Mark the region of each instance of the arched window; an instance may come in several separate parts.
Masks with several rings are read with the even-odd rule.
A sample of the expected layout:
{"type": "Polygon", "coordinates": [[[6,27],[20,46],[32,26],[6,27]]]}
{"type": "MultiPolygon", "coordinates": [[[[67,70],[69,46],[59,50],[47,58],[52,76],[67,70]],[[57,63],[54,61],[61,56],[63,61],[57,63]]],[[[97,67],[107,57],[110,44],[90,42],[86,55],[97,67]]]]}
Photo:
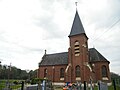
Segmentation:
{"type": "Polygon", "coordinates": [[[75,69],[75,71],[76,77],[80,77],[80,66],[78,64],[75,69]]]}
{"type": "Polygon", "coordinates": [[[47,69],[44,69],[44,77],[47,77],[47,71],[48,73],[47,69]]]}
{"type": "Polygon", "coordinates": [[[79,56],[80,52],[79,42],[77,40],[74,44],[75,56],[79,56]]]}
{"type": "Polygon", "coordinates": [[[107,77],[107,69],[105,65],[103,65],[102,68],[102,77],[107,77]]]}
{"type": "Polygon", "coordinates": [[[60,78],[64,78],[64,72],[65,72],[64,68],[61,68],[60,71],[60,78]]]}

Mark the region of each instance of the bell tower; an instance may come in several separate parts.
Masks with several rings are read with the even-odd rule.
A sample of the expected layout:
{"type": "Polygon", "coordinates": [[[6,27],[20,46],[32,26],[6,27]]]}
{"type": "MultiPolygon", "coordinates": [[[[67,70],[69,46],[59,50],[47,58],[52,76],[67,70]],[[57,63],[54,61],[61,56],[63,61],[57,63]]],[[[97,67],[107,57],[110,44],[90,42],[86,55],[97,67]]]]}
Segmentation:
{"type": "Polygon", "coordinates": [[[68,50],[68,55],[69,53],[68,60],[68,65],[70,65],[69,74],[69,78],[68,76],[69,81],[74,82],[79,81],[83,82],[85,81],[89,81],[89,70],[85,65],[87,62],[88,64],[88,37],[87,37],[85,32],[81,21],[77,10],[76,11],[74,19],[72,26],[71,31],[68,37],[69,37],[69,40],[70,46],[68,50]]]}

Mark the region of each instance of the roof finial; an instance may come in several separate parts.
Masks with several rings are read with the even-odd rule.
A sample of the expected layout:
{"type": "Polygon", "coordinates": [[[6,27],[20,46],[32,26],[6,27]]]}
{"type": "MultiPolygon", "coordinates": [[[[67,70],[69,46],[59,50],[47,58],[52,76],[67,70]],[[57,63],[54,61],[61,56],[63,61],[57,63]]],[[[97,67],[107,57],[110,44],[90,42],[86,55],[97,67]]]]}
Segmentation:
{"type": "Polygon", "coordinates": [[[76,11],[77,9],[77,2],[78,4],[77,0],[75,3],[76,7],[76,11]]]}
{"type": "Polygon", "coordinates": [[[45,50],[45,54],[43,55],[46,55],[46,51],[48,50],[45,50]]]}

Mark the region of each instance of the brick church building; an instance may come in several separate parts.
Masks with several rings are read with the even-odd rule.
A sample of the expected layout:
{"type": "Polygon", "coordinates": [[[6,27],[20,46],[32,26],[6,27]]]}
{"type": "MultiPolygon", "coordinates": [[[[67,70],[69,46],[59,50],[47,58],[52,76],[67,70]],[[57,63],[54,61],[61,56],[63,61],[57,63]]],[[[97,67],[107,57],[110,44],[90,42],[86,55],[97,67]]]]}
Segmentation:
{"type": "Polygon", "coordinates": [[[88,48],[88,38],[86,34],[80,18],[77,9],[76,12],[72,26],[70,33],[68,37],[69,37],[69,43],[68,52],[64,52],[49,54],[46,53],[46,49],[45,52],[45,53],[42,58],[42,59],[39,64],[38,73],[38,77],[41,78],[46,78],[56,83],[71,82],[75,82],[79,81],[83,83],[85,81],[89,83],[91,79],[94,82],[96,82],[100,80],[109,83],[111,80],[110,74],[109,65],[110,62],[94,48],[88,48]]]}

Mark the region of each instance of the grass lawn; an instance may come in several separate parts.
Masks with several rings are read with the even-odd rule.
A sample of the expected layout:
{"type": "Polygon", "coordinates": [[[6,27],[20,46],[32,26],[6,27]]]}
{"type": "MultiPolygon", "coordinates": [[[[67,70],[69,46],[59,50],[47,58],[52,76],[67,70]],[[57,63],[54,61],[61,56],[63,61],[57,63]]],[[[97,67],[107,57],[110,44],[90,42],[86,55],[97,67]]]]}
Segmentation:
{"type": "MultiPolygon", "coordinates": [[[[114,87],[113,86],[109,86],[108,89],[109,90],[114,90],[114,87]]],[[[120,90],[120,86],[118,86],[117,85],[116,90],[120,90]]]]}
{"type": "MultiPolygon", "coordinates": [[[[15,89],[22,87],[21,86],[21,84],[14,84],[12,83],[16,80],[9,80],[9,83],[11,83],[10,86],[10,88],[15,89]]],[[[6,86],[7,80],[0,80],[0,90],[3,90],[1,89],[6,88],[6,86]]]]}

